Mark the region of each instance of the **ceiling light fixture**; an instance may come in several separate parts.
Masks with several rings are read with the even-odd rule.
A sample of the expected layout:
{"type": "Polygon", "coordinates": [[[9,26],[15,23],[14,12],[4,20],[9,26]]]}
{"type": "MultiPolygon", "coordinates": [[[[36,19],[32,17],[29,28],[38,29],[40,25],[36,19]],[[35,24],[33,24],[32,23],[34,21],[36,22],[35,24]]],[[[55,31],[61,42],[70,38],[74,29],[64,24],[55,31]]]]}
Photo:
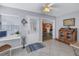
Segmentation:
{"type": "Polygon", "coordinates": [[[47,13],[51,11],[50,10],[48,7],[45,7],[43,10],[43,12],[47,13]]]}
{"type": "Polygon", "coordinates": [[[52,9],[53,4],[49,3],[48,3],[44,5],[43,8],[43,12],[45,13],[49,13],[52,9]]]}

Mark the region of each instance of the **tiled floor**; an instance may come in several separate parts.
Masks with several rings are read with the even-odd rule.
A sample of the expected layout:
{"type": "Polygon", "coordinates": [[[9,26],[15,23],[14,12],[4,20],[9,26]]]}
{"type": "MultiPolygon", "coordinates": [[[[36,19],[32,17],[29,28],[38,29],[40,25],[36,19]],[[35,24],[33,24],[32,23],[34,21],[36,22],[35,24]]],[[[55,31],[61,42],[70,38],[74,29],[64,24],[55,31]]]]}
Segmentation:
{"type": "Polygon", "coordinates": [[[43,48],[30,53],[27,53],[26,49],[19,48],[15,50],[12,51],[12,55],[15,56],[74,56],[74,54],[73,49],[69,46],[63,43],[59,42],[55,40],[50,40],[43,43],[47,46],[43,48]]]}

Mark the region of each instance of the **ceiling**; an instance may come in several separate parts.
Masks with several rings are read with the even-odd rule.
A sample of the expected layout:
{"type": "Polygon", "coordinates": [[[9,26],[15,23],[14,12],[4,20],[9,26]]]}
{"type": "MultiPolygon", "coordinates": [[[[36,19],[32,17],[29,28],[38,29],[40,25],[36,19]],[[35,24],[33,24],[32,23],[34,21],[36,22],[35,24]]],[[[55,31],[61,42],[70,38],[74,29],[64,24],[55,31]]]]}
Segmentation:
{"type": "MultiPolygon", "coordinates": [[[[77,11],[79,11],[79,7],[78,9],[79,5],[79,3],[53,3],[53,9],[49,14],[53,16],[60,16],[65,14],[70,13],[77,11]]],[[[1,3],[0,5],[6,6],[9,7],[21,9],[30,11],[39,13],[43,13],[42,10],[42,6],[46,3],[1,3]]]]}

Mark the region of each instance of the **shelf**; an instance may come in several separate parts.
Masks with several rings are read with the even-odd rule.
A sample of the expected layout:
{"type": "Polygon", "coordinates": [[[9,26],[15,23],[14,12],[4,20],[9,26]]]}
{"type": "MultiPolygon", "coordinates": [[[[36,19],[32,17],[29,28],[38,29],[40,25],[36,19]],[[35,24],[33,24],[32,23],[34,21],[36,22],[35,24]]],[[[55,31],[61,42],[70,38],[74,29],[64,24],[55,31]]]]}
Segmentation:
{"type": "Polygon", "coordinates": [[[58,40],[62,42],[62,41],[68,44],[72,42],[77,41],[77,35],[76,37],[77,33],[77,29],[76,28],[72,29],[74,28],[69,29],[65,28],[61,28],[59,31],[59,39],[58,40]]]}

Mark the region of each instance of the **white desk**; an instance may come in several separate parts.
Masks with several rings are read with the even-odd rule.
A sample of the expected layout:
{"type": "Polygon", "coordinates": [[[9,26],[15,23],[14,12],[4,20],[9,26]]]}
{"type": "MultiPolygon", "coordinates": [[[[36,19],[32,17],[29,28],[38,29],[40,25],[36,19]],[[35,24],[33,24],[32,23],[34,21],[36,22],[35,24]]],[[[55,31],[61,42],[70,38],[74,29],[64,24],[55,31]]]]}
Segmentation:
{"type": "Polygon", "coordinates": [[[3,41],[10,40],[14,40],[22,38],[18,35],[11,35],[9,36],[8,36],[0,38],[0,42],[3,41]]]}
{"type": "MultiPolygon", "coordinates": [[[[18,40],[16,39],[20,40],[20,42],[17,43],[21,43],[21,37],[22,36],[18,35],[14,34],[16,35],[12,35],[0,38],[0,42],[7,41],[18,40]]],[[[18,45],[17,47],[11,49],[15,49],[19,47],[18,45]]]]}

